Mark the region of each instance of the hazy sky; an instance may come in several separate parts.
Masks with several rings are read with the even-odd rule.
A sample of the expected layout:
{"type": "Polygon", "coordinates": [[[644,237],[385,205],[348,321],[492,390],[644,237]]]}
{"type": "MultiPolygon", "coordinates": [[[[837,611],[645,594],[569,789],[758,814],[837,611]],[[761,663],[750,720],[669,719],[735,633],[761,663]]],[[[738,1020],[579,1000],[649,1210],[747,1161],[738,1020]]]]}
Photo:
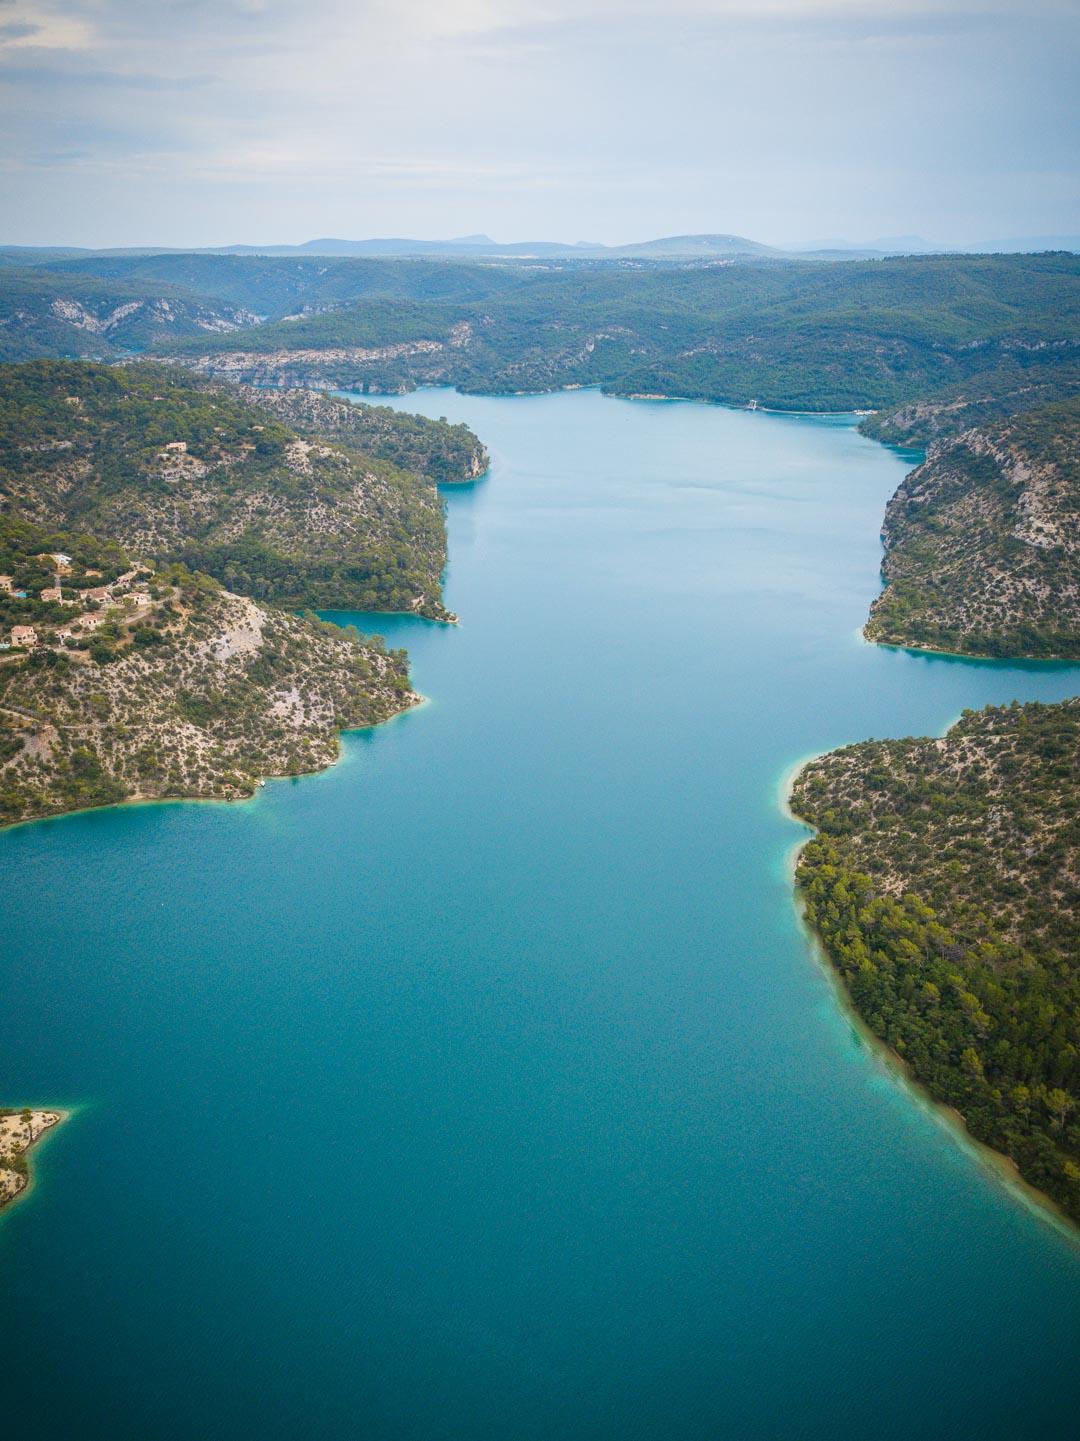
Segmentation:
{"type": "Polygon", "coordinates": [[[1079,0],[356,0],[0,0],[0,242],[101,245],[298,241],[317,236],[411,235],[435,238],[485,230],[496,238],[624,241],[681,232],[731,232],[773,242],[915,233],[946,243],[1080,230],[1079,0]]]}

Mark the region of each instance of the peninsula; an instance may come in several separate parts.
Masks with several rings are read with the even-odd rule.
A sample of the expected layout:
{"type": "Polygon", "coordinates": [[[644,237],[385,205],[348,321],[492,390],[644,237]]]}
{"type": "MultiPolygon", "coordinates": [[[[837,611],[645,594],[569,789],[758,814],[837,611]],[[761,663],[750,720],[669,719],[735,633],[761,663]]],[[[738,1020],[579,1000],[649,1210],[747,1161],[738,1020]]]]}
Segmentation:
{"type": "Polygon", "coordinates": [[[0,823],[128,800],[175,797],[234,799],[252,795],[261,777],[299,774],[325,768],[337,757],[339,730],[373,725],[420,702],[409,686],[406,655],[310,616],[302,618],[230,593],[213,580],[175,565],[139,580],[140,590],[116,584],[109,602],[70,626],[13,627],[16,643],[0,655],[0,823]]]}
{"type": "Polygon", "coordinates": [[[293,397],[268,397],[260,407],[234,387],[206,386],[172,367],[35,362],[0,368],[0,509],[46,528],[76,529],[117,545],[141,560],[183,564],[212,575],[234,591],[289,608],[411,611],[435,619],[453,619],[442,603],[441,576],[447,559],[443,506],[432,479],[471,478],[487,463],[482,446],[466,428],[385,413],[350,426],[342,402],[312,400],[334,433],[318,432],[311,409],[293,397]],[[360,448],[366,437],[382,452],[408,460],[411,469],[360,448]],[[303,434],[274,417],[287,409],[303,417],[303,434]]]}
{"type": "Polygon", "coordinates": [[[62,1111],[25,1108],[19,1110],[0,1107],[0,1210],[9,1205],[27,1190],[30,1182],[28,1154],[32,1147],[65,1118],[62,1111]]]}
{"type": "Polygon", "coordinates": [[[327,397],[276,395],[268,403],[155,367],[38,362],[0,368],[0,824],[131,799],[178,797],[233,799],[251,795],[263,777],[316,771],[335,760],[340,729],[373,725],[416,704],[404,652],[317,619],[313,607],[408,609],[433,618],[453,619],[440,600],[446,538],[442,507],[433,479],[475,475],[487,464],[483,448],[467,428],[384,412],[352,422],[352,407],[327,397]],[[275,417],[286,410],[302,424],[302,432],[275,417]],[[392,452],[416,470],[382,458],[392,452]]]}
{"type": "Polygon", "coordinates": [[[938,1100],[958,1110],[974,1137],[1013,1159],[1023,1177],[1080,1222],[1080,833],[1077,822],[1080,787],[1080,699],[1056,704],[1017,704],[966,713],[944,738],[871,741],[845,747],[807,763],[794,782],[790,807],[819,833],[802,850],[796,878],[808,916],[863,1019],[938,1100]]]}

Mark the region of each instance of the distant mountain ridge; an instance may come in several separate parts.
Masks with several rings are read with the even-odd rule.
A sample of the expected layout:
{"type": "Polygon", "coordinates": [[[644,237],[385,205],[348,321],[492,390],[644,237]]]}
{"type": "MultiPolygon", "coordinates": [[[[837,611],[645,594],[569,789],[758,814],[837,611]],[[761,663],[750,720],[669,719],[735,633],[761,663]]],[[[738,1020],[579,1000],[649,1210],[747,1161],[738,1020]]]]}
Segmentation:
{"type": "Polygon", "coordinates": [[[95,250],[55,247],[0,247],[0,264],[34,264],[49,260],[179,253],[277,257],[446,258],[591,259],[718,259],[742,257],[784,257],[785,251],[736,235],[680,235],[617,246],[588,242],[529,241],[501,243],[481,234],[445,240],[422,240],[405,237],[389,237],[354,240],[342,238],[320,238],[297,244],[246,244],[182,249],[175,247],[136,247],[95,250]]]}
{"type": "Polygon", "coordinates": [[[442,240],[425,240],[407,237],[381,237],[358,239],[323,237],[296,244],[234,244],[212,247],[160,247],[148,246],[104,248],[0,246],[0,266],[36,265],[56,260],[182,254],[316,258],[428,258],[550,260],[634,260],[679,261],[864,259],[898,255],[999,253],[1080,252],[1080,235],[1046,235],[974,242],[964,245],[941,245],[913,235],[882,237],[867,242],[854,242],[841,238],[771,245],[739,235],[714,233],[674,235],[620,245],[583,241],[571,243],[543,240],[501,243],[482,233],[442,240]]]}

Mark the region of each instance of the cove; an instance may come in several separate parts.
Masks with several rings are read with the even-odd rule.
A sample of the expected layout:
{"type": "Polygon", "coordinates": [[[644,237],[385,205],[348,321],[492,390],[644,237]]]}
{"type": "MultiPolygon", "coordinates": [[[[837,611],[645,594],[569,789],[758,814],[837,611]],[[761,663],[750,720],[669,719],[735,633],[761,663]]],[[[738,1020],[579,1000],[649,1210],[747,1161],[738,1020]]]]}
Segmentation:
{"type": "Polygon", "coordinates": [[[593,392],[490,399],[437,390],[392,403],[471,424],[494,455],[488,478],[448,494],[451,560],[446,593],[460,628],[397,617],[344,617],[408,647],[427,705],[377,730],[346,736],[341,764],[316,777],[271,783],[248,805],[162,804],[93,812],[0,832],[4,1024],[0,1097],[75,1111],[37,1160],[35,1191],[0,1221],[8,1426],[51,1438],[557,1438],[1034,1438],[1067,1428],[1079,1403],[1080,1250],[1014,1197],[858,1040],[799,927],[787,862],[803,831],[777,805],[779,780],[798,758],[856,738],[940,732],[965,706],[1075,694],[1080,667],[967,661],[870,648],[856,634],[877,584],[880,516],[907,463],[836,418],[788,418],[691,404],[614,401],[593,392]]]}

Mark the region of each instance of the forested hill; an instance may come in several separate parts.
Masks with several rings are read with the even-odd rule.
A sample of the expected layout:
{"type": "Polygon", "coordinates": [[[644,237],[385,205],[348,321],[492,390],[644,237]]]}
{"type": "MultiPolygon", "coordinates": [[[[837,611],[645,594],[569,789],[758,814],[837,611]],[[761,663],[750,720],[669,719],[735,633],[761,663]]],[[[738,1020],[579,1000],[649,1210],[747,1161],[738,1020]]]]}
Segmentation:
{"type": "MultiPolygon", "coordinates": [[[[230,387],[209,387],[174,369],[142,365],[121,368],[59,361],[0,367],[0,496],[5,512],[52,529],[75,529],[117,544],[139,559],[161,563],[179,561],[216,577],[234,591],[290,607],[407,610],[442,618],[441,575],[447,555],[442,504],[431,480],[337,440],[298,433],[230,387]]],[[[406,418],[399,427],[382,411],[371,427],[385,449],[394,445],[441,480],[456,465],[466,479],[483,448],[465,428],[406,418]]]]}
{"type": "Polygon", "coordinates": [[[47,276],[29,269],[0,269],[0,361],[18,361],[39,358],[106,358],[151,349],[179,337],[243,329],[259,322],[259,316],[248,308],[170,285],[141,283],[127,278],[101,279],[91,276],[47,276]]]}
{"type": "Polygon", "coordinates": [[[1031,348],[1014,348],[1002,363],[911,400],[876,412],[860,421],[860,432],[883,442],[907,448],[925,447],[937,440],[958,436],[969,429],[991,425],[1021,413],[1061,401],[1080,393],[1080,353],[1073,345],[1048,345],[1031,348]]]}
{"type": "Polygon", "coordinates": [[[684,395],[733,403],[816,410],[867,408],[897,403],[1006,363],[1011,357],[1053,350],[1056,362],[1075,359],[1080,350],[1080,258],[1053,255],[1037,257],[938,257],[843,264],[744,264],[646,268],[636,271],[590,266],[519,272],[514,288],[507,287],[505,268],[485,299],[374,297],[297,320],[268,324],[236,335],[175,342],[174,353],[205,370],[264,380],[310,376],[375,390],[402,390],[423,382],[451,383],[475,391],[528,391],[594,383],[615,394],[684,395]]]}
{"type": "Polygon", "coordinates": [[[973,1135],[1016,1160],[1023,1175],[1080,1221],[1080,832],[1080,699],[1056,705],[1015,705],[966,714],[944,739],[873,741],[845,747],[808,764],[794,786],[792,806],[819,834],[803,851],[797,874],[810,919],[845,982],[855,1007],[874,1032],[892,1047],[936,1098],[959,1109],[973,1135]]]}
{"type": "Polygon", "coordinates": [[[883,528],[885,588],[872,604],[866,637],[881,642],[987,656],[1080,657],[1080,396],[1021,414],[996,425],[969,429],[954,439],[934,442],[924,463],[907,475],[888,505],[883,528]]]}
{"type": "MultiPolygon", "coordinates": [[[[613,393],[683,395],[734,403],[816,410],[884,407],[916,399],[974,377],[1036,359],[1050,368],[1077,362],[1080,351],[1080,258],[1066,254],[996,256],[935,256],[835,263],[736,260],[696,264],[551,261],[544,264],[187,255],[72,258],[0,272],[0,329],[8,356],[43,342],[42,330],[12,287],[35,286],[48,313],[51,353],[88,353],[88,331],[72,321],[65,339],[48,298],[85,307],[102,286],[168,290],[218,318],[222,333],[180,325],[130,345],[167,350],[195,366],[241,379],[296,383],[310,378],[369,390],[400,391],[431,381],[477,391],[527,391],[595,383],[613,393]],[[261,321],[223,333],[242,310],[261,321]]],[[[114,352],[119,339],[110,333],[99,336],[114,352]]]]}
{"type": "Polygon", "coordinates": [[[336,438],[368,455],[424,475],[435,483],[452,484],[478,479],[490,463],[486,449],[467,426],[397,411],[385,406],[350,403],[318,391],[299,389],[260,389],[243,386],[242,395],[250,403],[269,412],[301,434],[336,438]]]}
{"type": "MultiPolygon", "coordinates": [[[[1069,435],[1074,411],[1045,408],[1080,393],[1080,257],[1071,254],[928,256],[834,263],[741,259],[685,264],[554,260],[532,263],[179,254],[51,258],[0,273],[0,346],[83,353],[151,350],[209,379],[255,383],[247,398],[294,430],[374,457],[365,474],[378,478],[377,545],[348,576],[327,557],[318,577],[309,556],[302,585],[293,562],[301,548],[299,512],[271,542],[244,527],[235,508],[216,536],[195,526],[200,538],[184,557],[241,587],[283,597],[293,576],[296,597],[309,603],[401,605],[410,593],[435,610],[439,557],[423,499],[374,463],[382,460],[440,481],[475,475],[487,462],[467,434],[394,419],[389,412],[350,413],[302,389],[310,384],[392,393],[435,382],[478,392],[526,392],[595,384],[612,394],[678,396],[808,411],[876,409],[863,423],[868,434],[910,446],[951,439],[897,494],[886,522],[888,591],[877,603],[866,634],[876,639],[983,654],[1073,655],[1077,644],[1075,554],[1070,545],[1076,466],[1059,444],[1054,461],[1040,459],[1037,423],[999,443],[1001,426],[1036,408],[1069,435]],[[1036,537],[1025,530],[1025,514],[1034,506],[1051,527],[1036,537]],[[1028,449],[1041,480],[1024,481],[1028,449]],[[378,580],[357,589],[359,573],[378,580]]],[[[303,460],[326,479],[331,452],[303,460]]],[[[313,545],[328,546],[328,530],[318,525],[313,545]]],[[[174,531],[195,521],[178,515],[174,531]]]]}

